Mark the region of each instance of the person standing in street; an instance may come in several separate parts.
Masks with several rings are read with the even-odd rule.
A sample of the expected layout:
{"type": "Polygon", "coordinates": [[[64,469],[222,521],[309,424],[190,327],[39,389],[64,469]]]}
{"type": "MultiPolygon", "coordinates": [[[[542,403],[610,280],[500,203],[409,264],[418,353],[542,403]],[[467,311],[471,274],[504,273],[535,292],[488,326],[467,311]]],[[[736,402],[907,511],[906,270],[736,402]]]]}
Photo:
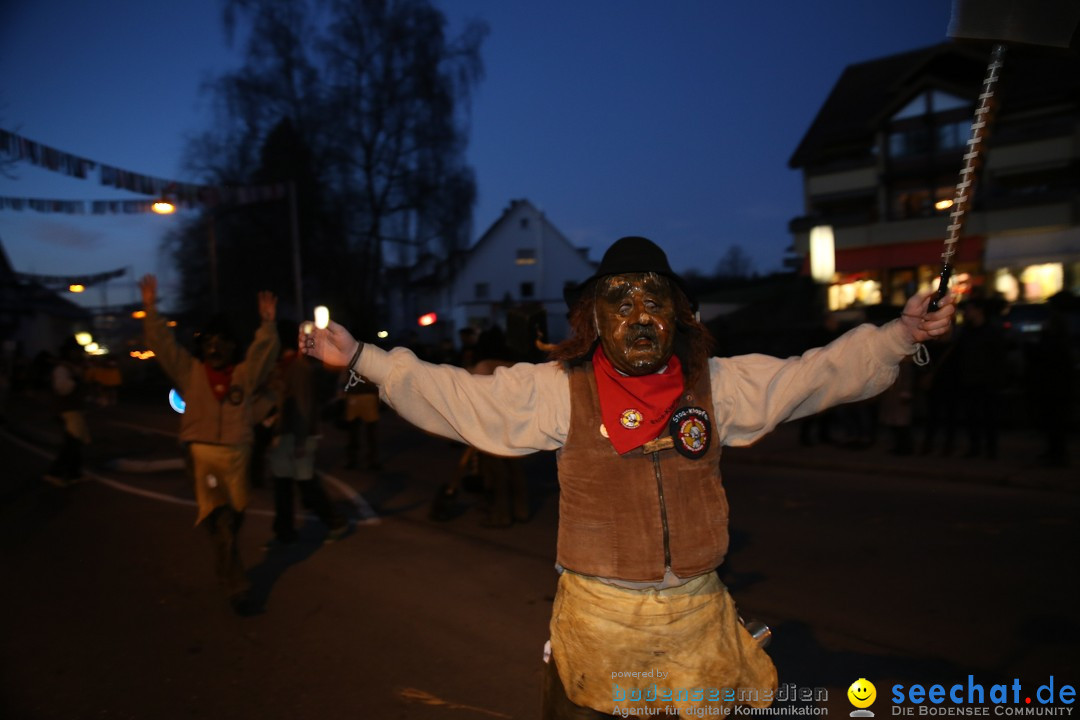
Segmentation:
{"type": "Polygon", "coordinates": [[[258,292],[258,309],[261,323],[243,361],[236,363],[237,339],[223,316],[212,317],[197,336],[199,358],[195,357],[180,345],[157,310],[157,282],[154,275],[146,275],[140,283],[145,312],[144,328],[147,343],[166,373],[176,385],[186,405],[181,422],[180,439],[186,448],[187,468],[193,482],[198,507],[196,525],[204,525],[210,533],[214,547],[217,577],[234,611],[242,616],[257,612],[250,599],[250,588],[239,553],[238,536],[250,495],[249,471],[252,442],[252,404],[256,389],[268,378],[278,354],[279,342],[275,324],[277,299],[274,293],[258,292]]]}
{"type": "Polygon", "coordinates": [[[266,550],[289,545],[298,540],[294,522],[295,492],[299,489],[303,505],[316,514],[328,529],[326,541],[331,542],[342,538],[348,531],[348,521],[334,507],[314,469],[316,452],[319,438],[319,403],[316,390],[316,374],[319,370],[319,362],[297,352],[291,345],[284,347],[269,386],[277,411],[272,417],[272,436],[268,458],[275,499],[274,539],[266,545],[266,550]]]}
{"type": "Polygon", "coordinates": [[[43,480],[60,488],[69,486],[82,479],[83,446],[90,443],[90,436],[85,414],[85,352],[73,337],[68,337],[59,349],[59,358],[51,373],[51,386],[56,405],[56,411],[63,427],[62,445],[43,480]]]}

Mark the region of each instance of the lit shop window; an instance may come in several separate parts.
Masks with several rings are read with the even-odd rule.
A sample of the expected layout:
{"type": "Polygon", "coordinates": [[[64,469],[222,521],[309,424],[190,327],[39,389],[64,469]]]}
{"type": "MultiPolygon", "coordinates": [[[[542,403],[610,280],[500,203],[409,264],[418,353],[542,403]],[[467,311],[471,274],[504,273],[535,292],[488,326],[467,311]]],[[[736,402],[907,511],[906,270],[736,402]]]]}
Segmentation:
{"type": "Polygon", "coordinates": [[[855,281],[830,286],[828,291],[829,309],[833,311],[845,309],[854,306],[876,305],[882,303],[881,283],[875,280],[860,279],[855,281]]]}
{"type": "Polygon", "coordinates": [[[999,269],[995,272],[994,283],[994,289],[998,293],[1008,302],[1015,302],[1019,299],[1020,293],[1020,284],[1016,277],[1007,269],[999,269]]]}
{"type": "Polygon", "coordinates": [[[1063,268],[1061,263],[1049,263],[1038,265],[1027,266],[1020,275],[1020,281],[1023,289],[1024,301],[1039,301],[1044,300],[1062,290],[1064,285],[1063,268]]]}

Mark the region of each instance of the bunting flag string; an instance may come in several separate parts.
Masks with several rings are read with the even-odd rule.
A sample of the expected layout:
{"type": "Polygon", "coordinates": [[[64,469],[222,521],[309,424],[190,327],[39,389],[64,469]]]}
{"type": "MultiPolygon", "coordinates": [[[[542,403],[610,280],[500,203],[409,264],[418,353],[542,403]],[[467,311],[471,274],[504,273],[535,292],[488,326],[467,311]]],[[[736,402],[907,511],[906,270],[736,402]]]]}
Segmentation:
{"type": "Polygon", "coordinates": [[[82,179],[86,179],[97,166],[93,161],[73,155],[27,139],[0,128],[0,151],[17,160],[26,160],[37,166],[82,179]]]}
{"type": "MultiPolygon", "coordinates": [[[[5,154],[14,160],[29,162],[33,165],[81,179],[88,179],[96,168],[100,185],[131,191],[141,195],[157,197],[168,196],[177,206],[189,208],[212,207],[219,204],[246,204],[283,199],[286,194],[286,186],[282,183],[258,186],[217,187],[187,183],[144,175],[77,156],[28,139],[0,127],[0,154],[5,154]]],[[[75,207],[80,201],[52,200],[36,200],[37,207],[30,205],[29,199],[5,198],[9,200],[22,200],[23,207],[0,204],[0,209],[33,209],[42,212],[59,212],[80,213],[75,207]]],[[[110,212],[149,212],[149,202],[140,201],[92,201],[95,215],[110,212]],[[146,210],[136,209],[139,202],[146,205],[146,210]]]]}
{"type": "Polygon", "coordinates": [[[0,196],[0,210],[24,211],[29,210],[47,214],[59,214],[86,215],[88,204],[92,215],[152,213],[153,200],[101,200],[87,201],[0,196]]]}
{"type": "Polygon", "coordinates": [[[80,284],[87,287],[125,275],[129,269],[120,268],[115,270],[91,275],[67,276],[33,274],[29,273],[14,273],[21,282],[31,282],[43,285],[65,285],[80,284]]]}

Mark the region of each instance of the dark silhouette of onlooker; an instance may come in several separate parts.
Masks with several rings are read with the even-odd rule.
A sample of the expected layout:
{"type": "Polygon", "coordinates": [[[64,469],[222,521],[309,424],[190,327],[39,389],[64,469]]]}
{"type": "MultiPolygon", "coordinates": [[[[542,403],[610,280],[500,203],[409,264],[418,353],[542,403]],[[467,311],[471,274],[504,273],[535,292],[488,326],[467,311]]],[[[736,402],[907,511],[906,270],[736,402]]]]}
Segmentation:
{"type": "Polygon", "coordinates": [[[299,490],[303,505],[316,514],[328,529],[327,541],[339,539],[348,532],[348,520],[337,512],[315,472],[315,459],[319,436],[319,403],[316,375],[319,370],[319,362],[299,354],[295,347],[286,344],[294,332],[279,327],[283,350],[269,386],[277,412],[271,416],[273,436],[268,458],[275,496],[274,542],[269,546],[290,544],[298,540],[295,525],[295,493],[299,490]]]}
{"type": "Polygon", "coordinates": [[[1048,300],[1049,314],[1036,342],[1029,349],[1026,363],[1029,380],[1030,396],[1038,427],[1044,439],[1044,450],[1039,459],[1040,463],[1052,467],[1066,467],[1069,463],[1067,443],[1074,393],[1073,378],[1074,357],[1067,312],[1075,300],[1069,293],[1059,292],[1048,300]]]}
{"type": "MultiPolygon", "coordinates": [[[[527,493],[527,486],[521,459],[494,455],[477,451],[479,473],[487,496],[488,506],[487,517],[480,523],[489,527],[508,527],[515,522],[527,522],[530,514],[527,493]]],[[[481,375],[491,375],[500,367],[507,367],[514,364],[515,359],[500,328],[495,326],[479,334],[475,350],[476,363],[469,368],[470,373],[481,375]]]]}
{"type": "Polygon", "coordinates": [[[467,368],[472,366],[476,361],[475,353],[478,334],[476,328],[471,326],[467,326],[458,330],[459,342],[459,347],[456,365],[467,368]]]}
{"type": "Polygon", "coordinates": [[[249,468],[250,485],[255,488],[264,487],[266,475],[267,456],[274,434],[273,427],[274,417],[278,411],[277,399],[268,381],[257,389],[252,400],[252,413],[253,421],[252,432],[253,438],[249,468]]]}
{"type": "Polygon", "coordinates": [[[958,420],[959,370],[954,340],[950,338],[926,345],[931,361],[917,372],[918,389],[924,395],[925,423],[921,454],[930,454],[936,450],[939,433],[942,437],[941,456],[950,456],[954,450],[956,429],[958,420]]]}
{"type": "Polygon", "coordinates": [[[346,433],[346,468],[353,469],[360,467],[360,458],[362,447],[366,446],[365,468],[372,471],[381,470],[379,443],[380,402],[377,387],[370,382],[361,382],[344,391],[344,406],[342,411],[346,433]]]}
{"type": "Polygon", "coordinates": [[[998,413],[1006,357],[1004,337],[998,325],[988,315],[989,304],[983,299],[967,300],[961,309],[964,321],[957,333],[956,347],[960,400],[965,412],[965,421],[968,437],[967,457],[985,456],[992,459],[997,457],[999,424],[998,413]]]}
{"type": "Polygon", "coordinates": [[[57,415],[63,427],[62,444],[49,469],[43,479],[51,484],[63,487],[77,482],[82,479],[83,446],[91,441],[85,414],[85,350],[70,336],[59,348],[58,359],[51,373],[51,384],[57,415]]]}
{"type": "Polygon", "coordinates": [[[911,455],[914,448],[912,425],[914,412],[915,379],[914,364],[910,359],[905,359],[899,366],[899,373],[895,382],[881,396],[879,404],[879,421],[882,426],[889,428],[892,439],[891,452],[896,455],[911,455]]]}

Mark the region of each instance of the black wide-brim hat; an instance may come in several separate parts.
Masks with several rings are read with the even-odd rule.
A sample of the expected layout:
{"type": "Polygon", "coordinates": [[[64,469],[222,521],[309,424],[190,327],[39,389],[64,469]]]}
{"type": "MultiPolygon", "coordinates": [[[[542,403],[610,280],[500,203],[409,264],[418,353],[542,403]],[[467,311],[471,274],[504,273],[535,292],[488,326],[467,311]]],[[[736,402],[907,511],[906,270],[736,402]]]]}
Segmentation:
{"type": "Polygon", "coordinates": [[[587,287],[601,278],[611,275],[654,272],[668,278],[685,294],[691,305],[692,310],[697,311],[698,303],[694,294],[688,287],[682,278],[671,269],[665,252],[651,240],[638,236],[628,236],[615,241],[606,251],[596,272],[590,277],[576,286],[567,286],[564,290],[564,298],[569,308],[574,308],[587,287]]]}

